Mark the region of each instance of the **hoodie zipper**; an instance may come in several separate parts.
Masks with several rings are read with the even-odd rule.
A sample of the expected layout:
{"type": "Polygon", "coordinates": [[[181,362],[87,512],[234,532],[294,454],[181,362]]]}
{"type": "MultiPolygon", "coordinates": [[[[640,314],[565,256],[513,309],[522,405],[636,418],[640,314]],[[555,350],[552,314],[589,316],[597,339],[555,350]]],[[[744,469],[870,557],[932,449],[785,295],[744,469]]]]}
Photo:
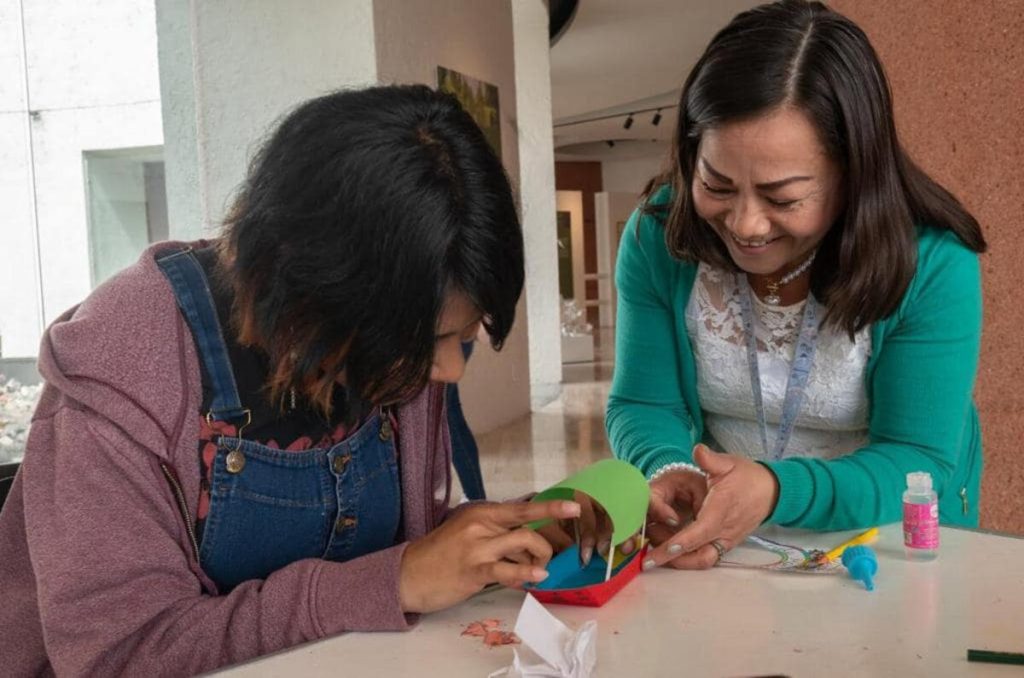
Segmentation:
{"type": "MultiPolygon", "coordinates": [[[[425,466],[426,485],[425,489],[426,493],[425,529],[424,536],[428,534],[433,530],[435,521],[434,488],[434,471],[436,451],[436,435],[433,439],[434,454],[430,455],[425,466]]],[[[430,418],[437,421],[434,411],[434,403],[435,399],[432,393],[428,393],[428,411],[430,418]]]]}
{"type": "Polygon", "coordinates": [[[166,464],[161,463],[160,468],[174,491],[178,506],[180,512],[184,521],[189,538],[195,562],[199,563],[199,549],[197,540],[192,523],[189,516],[184,493],[175,475],[166,464]]]}
{"type": "MultiPolygon", "coordinates": [[[[436,526],[436,521],[434,497],[435,470],[436,464],[435,460],[437,453],[436,436],[435,438],[434,453],[428,461],[427,468],[426,506],[427,510],[426,530],[424,534],[429,534],[436,526]]],[[[442,417],[445,404],[444,397],[444,391],[435,386],[433,392],[428,394],[428,410],[435,428],[439,432],[442,425],[442,417]]],[[[441,454],[445,454],[443,439],[440,444],[441,454]]],[[[449,501],[450,497],[446,496],[445,501],[449,501]]],[[[451,460],[446,460],[447,464],[451,464],[451,460]]],[[[446,487],[446,495],[448,491],[446,487]]]]}

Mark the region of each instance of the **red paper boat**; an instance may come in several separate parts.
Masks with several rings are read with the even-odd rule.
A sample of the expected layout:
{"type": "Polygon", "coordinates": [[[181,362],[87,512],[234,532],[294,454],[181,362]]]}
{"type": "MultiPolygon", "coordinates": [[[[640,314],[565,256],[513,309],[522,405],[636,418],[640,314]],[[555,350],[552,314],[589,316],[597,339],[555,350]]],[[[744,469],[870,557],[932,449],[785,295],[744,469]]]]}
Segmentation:
{"type": "Polygon", "coordinates": [[[580,569],[578,562],[577,548],[574,546],[567,549],[554,558],[548,565],[549,577],[540,584],[526,589],[540,602],[546,604],[562,604],[595,607],[600,607],[610,599],[638,575],[641,569],[647,547],[634,554],[612,571],[612,577],[605,582],[606,562],[596,555],[586,568],[580,569]]]}

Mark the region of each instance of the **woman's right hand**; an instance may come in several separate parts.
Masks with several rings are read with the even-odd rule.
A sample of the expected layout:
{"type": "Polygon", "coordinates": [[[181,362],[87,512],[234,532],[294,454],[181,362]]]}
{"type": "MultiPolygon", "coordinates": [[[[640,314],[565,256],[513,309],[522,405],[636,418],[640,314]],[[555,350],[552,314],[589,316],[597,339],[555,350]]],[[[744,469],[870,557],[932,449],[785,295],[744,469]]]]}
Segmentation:
{"type": "Polygon", "coordinates": [[[426,536],[408,545],[402,557],[399,591],[402,608],[406,613],[425,613],[447,608],[478,592],[487,585],[496,582],[511,587],[540,582],[547,577],[546,566],[552,555],[552,549],[547,540],[525,524],[544,519],[564,520],[580,517],[580,505],[574,502],[552,501],[533,503],[496,503],[465,507],[426,536]]]}
{"type": "Polygon", "coordinates": [[[675,534],[698,515],[709,492],[708,478],[697,470],[680,469],[667,472],[650,483],[651,492],[648,513],[648,534],[652,543],[656,547],[672,539],[675,534]]]}

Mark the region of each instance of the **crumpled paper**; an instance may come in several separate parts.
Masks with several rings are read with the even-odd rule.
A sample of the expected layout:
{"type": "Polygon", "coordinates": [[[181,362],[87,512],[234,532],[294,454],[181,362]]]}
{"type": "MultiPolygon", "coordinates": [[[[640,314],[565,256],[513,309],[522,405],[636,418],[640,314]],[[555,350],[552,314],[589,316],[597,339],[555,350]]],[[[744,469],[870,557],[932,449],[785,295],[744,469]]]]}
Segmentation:
{"type": "Polygon", "coordinates": [[[574,632],[555,617],[531,595],[526,594],[513,632],[522,640],[522,646],[514,648],[514,660],[512,665],[491,674],[488,678],[592,678],[596,663],[596,640],[597,622],[593,620],[587,621],[574,632]]]}

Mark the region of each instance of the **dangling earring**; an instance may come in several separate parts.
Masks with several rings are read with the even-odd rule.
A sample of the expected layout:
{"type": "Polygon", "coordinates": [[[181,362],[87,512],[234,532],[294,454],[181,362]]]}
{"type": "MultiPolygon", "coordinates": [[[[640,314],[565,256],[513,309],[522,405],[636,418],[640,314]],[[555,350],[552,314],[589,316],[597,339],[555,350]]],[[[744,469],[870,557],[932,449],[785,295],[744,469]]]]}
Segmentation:
{"type": "MultiPolygon", "coordinates": [[[[294,411],[296,408],[296,391],[294,386],[289,389],[290,406],[290,410],[294,411]]],[[[298,356],[297,351],[291,350],[289,356],[292,362],[292,369],[294,369],[295,362],[298,356]]]]}

